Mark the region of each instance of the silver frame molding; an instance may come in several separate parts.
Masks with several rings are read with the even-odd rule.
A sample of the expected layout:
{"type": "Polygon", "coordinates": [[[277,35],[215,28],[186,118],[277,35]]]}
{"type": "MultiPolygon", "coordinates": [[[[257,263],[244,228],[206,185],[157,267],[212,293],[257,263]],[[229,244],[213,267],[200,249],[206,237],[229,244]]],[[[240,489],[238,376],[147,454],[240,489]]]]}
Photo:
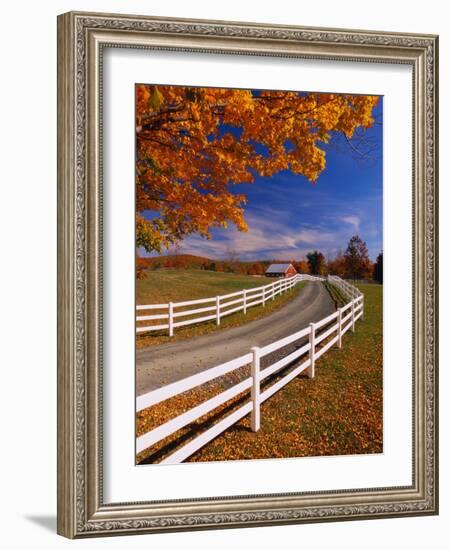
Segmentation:
{"type": "Polygon", "coordinates": [[[58,529],[58,533],[70,538],[183,530],[222,528],[438,514],[438,388],[437,273],[438,257],[437,175],[438,36],[284,26],[246,23],[71,12],[58,16],[58,529]],[[243,496],[158,502],[149,500],[145,502],[104,504],[102,493],[102,180],[101,127],[102,53],[103,47],[124,47],[220,53],[409,64],[413,69],[413,251],[414,278],[413,285],[413,458],[412,486],[403,487],[243,496]]]}

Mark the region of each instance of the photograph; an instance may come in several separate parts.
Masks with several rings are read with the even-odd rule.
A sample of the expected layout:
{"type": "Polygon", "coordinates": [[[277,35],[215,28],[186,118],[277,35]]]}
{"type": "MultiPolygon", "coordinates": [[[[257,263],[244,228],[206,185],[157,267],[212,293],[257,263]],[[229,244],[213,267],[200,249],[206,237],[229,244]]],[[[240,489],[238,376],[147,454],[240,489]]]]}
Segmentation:
{"type": "Polygon", "coordinates": [[[358,455],[383,453],[383,96],[297,90],[243,89],[139,83],[135,84],[135,319],[136,465],[358,455]]]}

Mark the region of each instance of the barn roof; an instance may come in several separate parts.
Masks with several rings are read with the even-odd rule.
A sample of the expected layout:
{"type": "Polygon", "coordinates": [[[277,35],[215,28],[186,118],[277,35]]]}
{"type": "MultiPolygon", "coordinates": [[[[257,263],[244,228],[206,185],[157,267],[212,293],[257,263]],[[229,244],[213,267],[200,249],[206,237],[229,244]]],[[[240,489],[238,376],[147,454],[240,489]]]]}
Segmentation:
{"type": "Polygon", "coordinates": [[[266,273],[285,273],[291,264],[289,263],[278,263],[276,264],[271,264],[266,271],[266,273]]]}

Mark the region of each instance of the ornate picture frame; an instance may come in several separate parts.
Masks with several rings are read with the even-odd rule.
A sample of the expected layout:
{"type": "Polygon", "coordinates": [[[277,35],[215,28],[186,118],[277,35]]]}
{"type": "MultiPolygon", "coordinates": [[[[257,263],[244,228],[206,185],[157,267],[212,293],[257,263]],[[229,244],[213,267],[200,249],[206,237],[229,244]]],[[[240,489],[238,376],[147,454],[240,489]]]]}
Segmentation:
{"type": "Polygon", "coordinates": [[[155,532],[424,515],[438,514],[438,312],[437,308],[438,196],[437,189],[438,121],[438,37],[430,35],[297,27],[246,23],[160,18],[138,16],[69,12],[58,17],[58,533],[70,538],[155,532]],[[411,420],[412,438],[412,485],[400,486],[219,497],[198,499],[155,500],[150,493],[146,502],[105,502],[103,467],[103,300],[102,201],[103,193],[102,119],[103,53],[105,48],[138,48],[148,51],[165,50],[170,51],[261,56],[358,62],[403,64],[412,67],[413,83],[412,128],[413,276],[412,379],[413,411],[411,420]]]}

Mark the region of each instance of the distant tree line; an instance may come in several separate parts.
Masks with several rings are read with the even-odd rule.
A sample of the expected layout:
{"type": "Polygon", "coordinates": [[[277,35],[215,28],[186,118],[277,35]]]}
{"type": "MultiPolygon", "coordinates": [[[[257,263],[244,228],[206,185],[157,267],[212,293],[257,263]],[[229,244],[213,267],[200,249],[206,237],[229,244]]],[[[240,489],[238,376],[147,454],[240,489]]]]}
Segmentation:
{"type": "MultiPolygon", "coordinates": [[[[263,276],[268,266],[274,261],[270,260],[247,262],[241,261],[237,258],[229,258],[222,260],[216,260],[185,254],[170,254],[172,255],[146,258],[137,257],[136,264],[137,277],[140,278],[144,277],[147,269],[154,270],[163,268],[182,269],[196,269],[212,271],[224,273],[232,273],[244,275],[263,276]]],[[[297,264],[302,262],[296,262],[297,264]]]]}
{"type": "Polygon", "coordinates": [[[327,258],[320,250],[314,250],[306,254],[306,260],[295,260],[277,259],[249,262],[240,260],[237,254],[231,251],[224,260],[216,260],[194,255],[175,253],[170,255],[144,258],[137,256],[136,263],[137,278],[144,278],[148,269],[153,270],[164,268],[179,269],[196,269],[227,273],[234,273],[244,275],[263,276],[270,263],[292,263],[298,273],[303,273],[317,275],[337,275],[343,278],[372,280],[383,283],[383,252],[379,254],[375,262],[370,260],[366,243],[356,234],[349,241],[345,252],[339,250],[333,258],[327,258]]]}

